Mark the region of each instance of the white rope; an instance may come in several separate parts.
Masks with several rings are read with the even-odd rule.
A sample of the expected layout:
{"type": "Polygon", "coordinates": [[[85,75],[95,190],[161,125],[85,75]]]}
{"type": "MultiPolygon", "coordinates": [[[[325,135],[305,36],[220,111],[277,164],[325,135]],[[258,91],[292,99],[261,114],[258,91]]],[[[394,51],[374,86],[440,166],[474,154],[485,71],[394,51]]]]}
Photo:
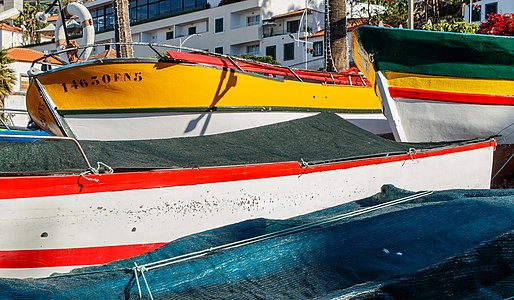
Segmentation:
{"type": "Polygon", "coordinates": [[[102,162],[97,162],[97,168],[90,167],[85,171],[79,174],[80,177],[84,178],[89,181],[99,182],[99,179],[94,178],[90,178],[85,175],[92,174],[100,174],[100,170],[101,166],[105,167],[106,171],[105,173],[110,174],[114,173],[113,172],[113,169],[109,166],[106,164],[102,162]]]}
{"type": "Polygon", "coordinates": [[[134,263],[135,267],[133,267],[134,273],[134,274],[138,288],[139,296],[139,298],[142,298],[142,292],[139,279],[138,271],[142,276],[149,295],[150,297],[150,299],[154,300],[152,293],[145,275],[145,273],[147,270],[147,269],[144,265],[140,266],[139,267],[135,261],[134,263]]]}
{"type": "Polygon", "coordinates": [[[138,270],[138,266],[136,262],[134,262],[135,267],[133,268],[134,274],[135,279],[137,284],[139,294],[139,298],[142,298],[142,293],[139,280],[138,270]]]}

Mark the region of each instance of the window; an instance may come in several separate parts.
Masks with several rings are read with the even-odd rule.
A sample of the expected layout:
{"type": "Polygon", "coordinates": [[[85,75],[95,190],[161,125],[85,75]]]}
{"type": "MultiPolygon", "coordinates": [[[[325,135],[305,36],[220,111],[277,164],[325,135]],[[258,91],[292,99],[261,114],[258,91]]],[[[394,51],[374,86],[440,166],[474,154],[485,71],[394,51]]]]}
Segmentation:
{"type": "Polygon", "coordinates": [[[137,6],[136,8],[137,2],[134,0],[133,0],[129,2],[129,14],[130,24],[135,23],[138,21],[137,18],[137,6]]]}
{"type": "Polygon", "coordinates": [[[214,52],[219,54],[223,54],[224,50],[223,52],[223,46],[219,46],[221,47],[216,47],[214,50],[214,52]]]}
{"type": "Polygon", "coordinates": [[[188,35],[191,35],[196,34],[196,26],[192,26],[194,27],[189,27],[188,30],[188,35]]]}
{"type": "Polygon", "coordinates": [[[184,10],[186,11],[194,9],[196,6],[195,0],[183,0],[183,2],[184,10]]]}
{"type": "Polygon", "coordinates": [[[174,31],[170,31],[166,32],[166,40],[169,40],[174,38],[174,31]]]}
{"type": "MultiPolygon", "coordinates": [[[[155,19],[173,14],[178,14],[187,12],[193,10],[197,10],[206,8],[207,0],[129,0],[129,16],[131,24],[144,22],[148,20],[155,19]]],[[[90,11],[95,29],[98,32],[102,32],[108,30],[113,29],[114,25],[114,18],[112,5],[107,5],[90,11]]]]}
{"type": "Polygon", "coordinates": [[[247,46],[247,54],[255,56],[259,56],[260,52],[260,46],[258,45],[250,45],[252,46],[247,46]]]}
{"type": "Polygon", "coordinates": [[[159,1],[159,14],[162,15],[166,15],[170,13],[171,11],[171,1],[169,0],[162,0],[164,1],[159,1]]]}
{"type": "Polygon", "coordinates": [[[139,21],[143,20],[148,19],[148,6],[146,5],[137,8],[137,20],[139,21]]]}
{"type": "Polygon", "coordinates": [[[99,9],[95,10],[91,12],[93,23],[95,30],[100,32],[105,31],[111,29],[113,29],[114,25],[114,18],[112,6],[106,6],[108,7],[103,7],[99,9]]]}
{"type": "Polygon", "coordinates": [[[284,57],[284,61],[291,60],[295,59],[294,58],[294,43],[286,43],[288,44],[284,44],[284,51],[283,55],[284,57]]]}
{"type": "Polygon", "coordinates": [[[160,13],[159,8],[159,4],[160,3],[156,2],[148,5],[148,18],[150,19],[159,17],[160,13]]]}
{"type": "Polygon", "coordinates": [[[222,18],[217,18],[219,19],[215,19],[215,33],[219,33],[224,31],[224,19],[222,18]]]}
{"type": "Polygon", "coordinates": [[[485,4],[485,15],[486,17],[490,14],[499,12],[498,11],[498,3],[496,2],[493,3],[485,4]]]}
{"type": "Polygon", "coordinates": [[[20,91],[22,92],[27,91],[29,84],[29,79],[28,75],[22,74],[20,74],[20,91]]]}
{"type": "Polygon", "coordinates": [[[473,4],[472,7],[472,20],[473,22],[482,20],[481,19],[481,6],[479,5],[473,4]]]}
{"type": "Polygon", "coordinates": [[[109,7],[105,7],[105,28],[106,30],[110,30],[114,28],[114,15],[112,6],[107,6],[109,7]]]}
{"type": "Polygon", "coordinates": [[[271,56],[275,61],[276,59],[276,46],[274,45],[272,46],[267,46],[266,49],[266,56],[271,56]]]}
{"type": "Polygon", "coordinates": [[[315,42],[313,43],[313,47],[314,51],[313,52],[313,56],[322,56],[323,54],[323,42],[321,41],[319,42],[315,42]]]}
{"type": "Polygon", "coordinates": [[[171,13],[177,13],[182,11],[183,10],[182,1],[172,0],[171,3],[171,13]]]}
{"type": "Polygon", "coordinates": [[[287,32],[291,33],[295,33],[298,32],[299,28],[299,20],[294,20],[296,21],[291,21],[287,22],[287,32]]]}
{"type": "Polygon", "coordinates": [[[251,16],[247,17],[247,26],[258,25],[260,21],[260,16],[258,15],[254,16],[251,16]]]}

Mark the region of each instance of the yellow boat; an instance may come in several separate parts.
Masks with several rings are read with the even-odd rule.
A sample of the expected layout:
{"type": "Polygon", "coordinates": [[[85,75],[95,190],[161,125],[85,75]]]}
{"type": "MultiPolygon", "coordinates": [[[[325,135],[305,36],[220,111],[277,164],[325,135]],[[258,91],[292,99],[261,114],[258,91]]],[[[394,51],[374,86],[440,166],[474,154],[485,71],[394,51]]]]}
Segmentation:
{"type": "MultiPolygon", "coordinates": [[[[379,100],[365,78],[356,72],[332,73],[296,70],[229,57],[169,51],[163,54],[157,51],[159,58],[136,58],[98,57],[85,61],[67,64],[46,71],[31,74],[31,82],[27,92],[27,108],[32,119],[44,130],[59,136],[68,136],[84,140],[130,140],[153,139],[208,135],[257,127],[305,117],[325,111],[334,112],[357,125],[378,134],[391,132],[382,113],[379,100]]],[[[138,46],[146,46],[139,43],[133,43],[138,46]]]]}

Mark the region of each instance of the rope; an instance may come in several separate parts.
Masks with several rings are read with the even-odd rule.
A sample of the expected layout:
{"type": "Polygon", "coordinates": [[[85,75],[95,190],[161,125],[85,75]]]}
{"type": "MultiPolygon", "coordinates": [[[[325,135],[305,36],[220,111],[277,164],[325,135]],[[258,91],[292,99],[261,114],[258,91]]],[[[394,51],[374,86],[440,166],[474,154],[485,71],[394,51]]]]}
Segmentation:
{"type": "MultiPolygon", "coordinates": [[[[139,266],[138,268],[144,268],[144,271],[148,271],[170,265],[176,264],[205,256],[215,251],[223,251],[245,246],[248,245],[299,232],[304,231],[311,228],[336,222],[347,218],[354,217],[392,206],[427,196],[433,193],[433,191],[424,191],[426,192],[421,192],[385,203],[362,209],[352,212],[345,213],[323,219],[309,223],[282,230],[247,239],[226,244],[190,253],[185,254],[139,266]]],[[[140,273],[144,276],[143,272],[140,273]]]]}
{"type": "Polygon", "coordinates": [[[114,172],[112,168],[106,164],[102,162],[97,162],[97,168],[90,167],[85,171],[79,174],[79,176],[84,178],[89,181],[99,182],[99,180],[95,178],[90,178],[85,175],[92,174],[97,174],[104,173],[111,174],[114,172]],[[103,167],[107,170],[104,172],[100,172],[101,167],[103,167]]]}
{"type": "Polygon", "coordinates": [[[335,71],[337,72],[334,62],[332,52],[330,40],[331,31],[330,30],[330,8],[329,1],[325,1],[325,25],[324,44],[325,64],[324,69],[328,71],[330,65],[331,67],[329,71],[335,71]]]}
{"type": "MultiPolygon", "coordinates": [[[[411,160],[414,160],[413,154],[416,154],[417,150],[414,148],[409,148],[408,152],[408,156],[409,156],[411,160]]],[[[408,159],[408,158],[403,162],[402,166],[404,166],[406,162],[408,159]]]]}
{"type": "Polygon", "coordinates": [[[514,153],[512,153],[510,157],[505,162],[501,167],[494,175],[492,178],[493,181],[495,178],[506,166],[514,156],[514,153]]]}
{"type": "Polygon", "coordinates": [[[150,297],[150,299],[154,299],[147,280],[145,274],[145,273],[147,270],[145,266],[138,266],[136,262],[134,262],[135,267],[133,267],[134,273],[134,274],[138,288],[139,296],[139,298],[142,298],[142,292],[139,279],[138,272],[141,273],[142,276],[146,287],[150,297]]]}

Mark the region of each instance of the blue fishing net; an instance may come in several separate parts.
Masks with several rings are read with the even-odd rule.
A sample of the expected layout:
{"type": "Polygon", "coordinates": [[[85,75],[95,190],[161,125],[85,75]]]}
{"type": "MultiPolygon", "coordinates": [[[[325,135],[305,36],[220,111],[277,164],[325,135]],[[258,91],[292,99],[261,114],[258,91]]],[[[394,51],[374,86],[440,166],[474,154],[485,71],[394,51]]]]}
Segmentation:
{"type": "Polygon", "coordinates": [[[255,219],[189,236],[168,244],[157,250],[141,256],[96,267],[84,268],[42,279],[0,279],[0,298],[17,299],[139,299],[139,289],[143,298],[173,299],[331,299],[343,297],[347,299],[477,299],[504,299],[514,296],[514,190],[455,190],[418,194],[384,185],[382,193],[362,200],[286,220],[255,219]],[[140,267],[136,275],[133,268],[136,264],[140,267]],[[166,260],[182,256],[184,260],[166,260]]]}

